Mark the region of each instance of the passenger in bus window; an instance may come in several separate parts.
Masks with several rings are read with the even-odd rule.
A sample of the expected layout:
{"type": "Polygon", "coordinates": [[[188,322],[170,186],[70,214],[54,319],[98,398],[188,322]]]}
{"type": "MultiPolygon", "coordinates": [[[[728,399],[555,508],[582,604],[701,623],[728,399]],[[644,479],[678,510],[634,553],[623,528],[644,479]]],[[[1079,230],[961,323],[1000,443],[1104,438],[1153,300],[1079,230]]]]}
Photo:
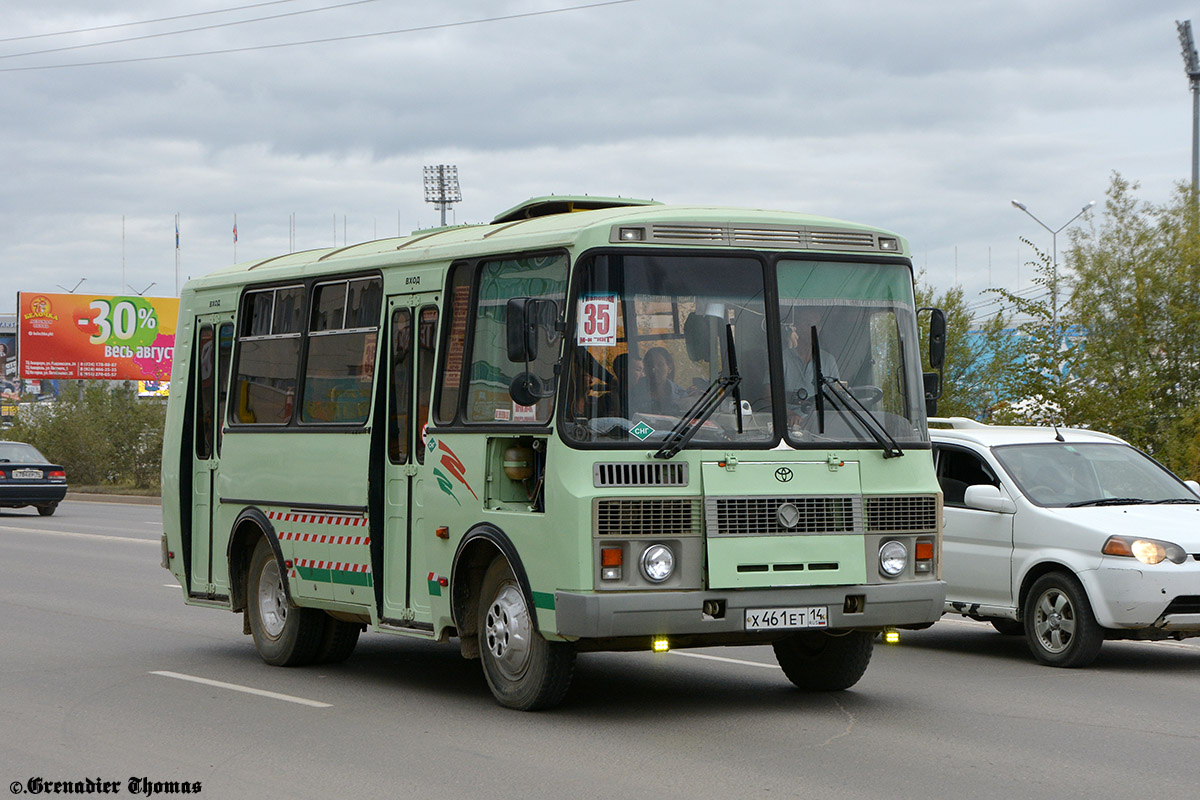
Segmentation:
{"type": "MultiPolygon", "coordinates": [[[[802,307],[797,312],[793,322],[784,324],[784,335],[787,340],[783,354],[784,382],[789,417],[801,416],[809,410],[810,404],[806,402],[815,396],[817,389],[812,360],[812,328],[816,328],[820,338],[823,319],[817,307],[802,307]]],[[[823,345],[820,349],[820,366],[822,375],[827,378],[840,379],[838,364],[833,356],[823,345]]]]}
{"type": "Polygon", "coordinates": [[[659,345],[649,349],[646,353],[643,364],[645,376],[634,385],[630,402],[632,411],[636,412],[677,416],[687,407],[687,391],[675,383],[675,362],[669,351],[659,345]]]}

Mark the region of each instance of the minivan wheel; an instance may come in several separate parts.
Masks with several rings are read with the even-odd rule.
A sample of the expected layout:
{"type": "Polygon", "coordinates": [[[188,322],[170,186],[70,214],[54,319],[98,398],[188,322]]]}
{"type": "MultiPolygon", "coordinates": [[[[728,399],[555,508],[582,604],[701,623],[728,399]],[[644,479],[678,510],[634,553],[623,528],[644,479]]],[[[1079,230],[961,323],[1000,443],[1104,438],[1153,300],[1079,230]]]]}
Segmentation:
{"type": "Polygon", "coordinates": [[[1054,572],[1043,576],[1035,582],[1028,593],[1023,615],[1026,640],[1035,658],[1045,665],[1068,668],[1088,666],[1096,659],[1104,640],[1104,633],[1096,621],[1085,591],[1076,577],[1060,572],[1054,572]]]}

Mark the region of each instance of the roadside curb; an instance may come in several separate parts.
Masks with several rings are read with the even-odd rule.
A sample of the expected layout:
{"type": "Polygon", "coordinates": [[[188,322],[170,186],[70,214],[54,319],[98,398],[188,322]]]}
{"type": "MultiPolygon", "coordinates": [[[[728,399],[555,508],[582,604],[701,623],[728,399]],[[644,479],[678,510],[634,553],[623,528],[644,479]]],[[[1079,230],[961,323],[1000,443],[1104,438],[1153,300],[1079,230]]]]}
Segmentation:
{"type": "Polygon", "coordinates": [[[73,492],[68,490],[65,500],[72,501],[133,504],[144,505],[161,505],[161,498],[152,496],[107,494],[97,494],[73,492]]]}

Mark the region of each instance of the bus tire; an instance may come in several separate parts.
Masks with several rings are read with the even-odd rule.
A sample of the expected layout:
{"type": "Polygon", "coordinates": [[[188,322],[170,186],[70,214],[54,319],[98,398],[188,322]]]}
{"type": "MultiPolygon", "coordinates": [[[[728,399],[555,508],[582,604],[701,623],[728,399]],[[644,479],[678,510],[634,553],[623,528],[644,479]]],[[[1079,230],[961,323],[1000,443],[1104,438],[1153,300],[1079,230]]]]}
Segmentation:
{"type": "Polygon", "coordinates": [[[808,691],[839,691],[847,689],[856,684],[865,672],[873,653],[874,633],[865,631],[852,631],[848,633],[832,635],[825,632],[797,632],[772,644],[779,664],[790,681],[799,688],[808,691]]]}
{"type": "Polygon", "coordinates": [[[259,540],[251,559],[248,581],[247,613],[256,649],[263,661],[274,666],[298,666],[312,663],[320,646],[324,629],[323,612],[316,609],[297,607],[290,604],[284,584],[283,572],[265,536],[259,540]]]}
{"type": "Polygon", "coordinates": [[[321,640],[316,653],[315,662],[329,664],[344,662],[354,651],[362,628],[360,624],[342,621],[326,615],[325,625],[321,640]]]}
{"type": "Polygon", "coordinates": [[[478,635],[483,671],[492,694],[502,706],[523,711],[539,710],[557,705],[566,694],[572,678],[576,649],[568,643],[547,641],[537,632],[532,610],[527,605],[524,594],[507,561],[497,557],[487,569],[480,584],[478,623],[478,635]]]}

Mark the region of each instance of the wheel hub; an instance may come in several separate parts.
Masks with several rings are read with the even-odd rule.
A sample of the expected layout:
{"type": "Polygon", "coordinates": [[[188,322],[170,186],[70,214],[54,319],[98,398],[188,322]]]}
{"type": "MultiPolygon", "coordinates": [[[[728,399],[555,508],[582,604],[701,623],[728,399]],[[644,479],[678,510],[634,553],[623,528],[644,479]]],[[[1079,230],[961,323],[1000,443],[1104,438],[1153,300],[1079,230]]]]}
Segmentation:
{"type": "Polygon", "coordinates": [[[484,622],[485,642],[494,662],[506,679],[515,680],[520,677],[528,666],[530,655],[530,644],[533,627],[523,596],[516,586],[507,585],[500,590],[488,608],[484,622]]]}
{"type": "Polygon", "coordinates": [[[287,619],[288,603],[281,575],[276,561],[272,559],[265,564],[260,576],[257,595],[259,615],[265,633],[273,639],[278,637],[283,631],[287,619]]]}

